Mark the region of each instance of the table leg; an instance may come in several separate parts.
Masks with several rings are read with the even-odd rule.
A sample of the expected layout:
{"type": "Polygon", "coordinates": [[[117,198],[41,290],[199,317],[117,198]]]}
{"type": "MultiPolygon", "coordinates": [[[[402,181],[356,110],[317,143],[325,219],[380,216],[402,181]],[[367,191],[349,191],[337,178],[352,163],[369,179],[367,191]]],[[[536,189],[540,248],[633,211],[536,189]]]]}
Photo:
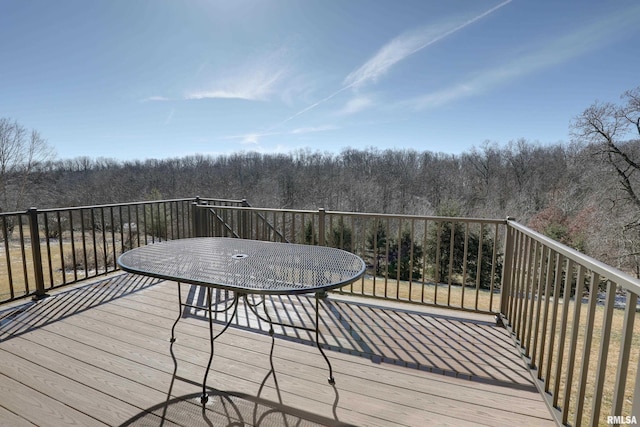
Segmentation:
{"type": "Polygon", "coordinates": [[[329,359],[322,348],[319,339],[320,334],[319,329],[319,302],[322,297],[323,299],[323,294],[315,293],[315,337],[316,345],[318,349],[324,358],[329,368],[329,372],[328,383],[332,385],[335,384],[335,380],[333,374],[332,366],[329,359]]]}
{"type": "Polygon", "coordinates": [[[175,328],[182,315],[182,307],[183,307],[181,295],[181,285],[179,281],[178,283],[178,293],[179,309],[178,316],[175,321],[172,327],[171,332],[171,336],[170,341],[171,343],[175,342],[175,328]]]}
{"type": "Polygon", "coordinates": [[[233,293],[233,302],[223,310],[212,310],[212,305],[211,288],[207,287],[207,300],[209,320],[210,348],[210,355],[204,377],[202,387],[201,404],[205,405],[208,401],[208,395],[206,391],[206,384],[208,375],[214,354],[214,341],[224,333],[228,329],[236,314],[238,305],[239,299],[243,294],[233,293]],[[225,312],[231,309],[234,309],[222,330],[218,334],[214,336],[213,331],[213,323],[212,312],[225,312]]]}
{"type": "Polygon", "coordinates": [[[319,327],[319,303],[320,299],[324,299],[326,296],[322,293],[315,293],[315,327],[313,328],[298,326],[291,324],[286,324],[279,322],[274,322],[265,307],[264,312],[265,310],[266,319],[260,315],[257,310],[258,305],[264,304],[264,299],[260,302],[256,304],[249,303],[247,295],[244,295],[245,303],[258,318],[269,323],[270,328],[269,333],[272,337],[274,334],[273,325],[276,325],[285,327],[289,327],[300,330],[305,330],[311,332],[315,332],[315,336],[316,346],[327,363],[329,370],[329,374],[328,381],[331,385],[335,384],[335,380],[333,374],[332,366],[329,359],[322,348],[319,340],[320,336],[319,327]]]}

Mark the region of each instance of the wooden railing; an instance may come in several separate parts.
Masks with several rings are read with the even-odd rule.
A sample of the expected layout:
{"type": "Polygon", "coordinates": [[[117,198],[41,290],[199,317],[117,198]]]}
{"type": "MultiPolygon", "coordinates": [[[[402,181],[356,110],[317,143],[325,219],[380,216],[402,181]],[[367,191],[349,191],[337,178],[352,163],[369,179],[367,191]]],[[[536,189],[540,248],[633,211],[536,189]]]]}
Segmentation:
{"type": "Polygon", "coordinates": [[[25,212],[0,213],[0,303],[27,296],[42,297],[50,289],[115,271],[117,267],[115,261],[122,252],[131,248],[159,241],[192,236],[193,205],[197,203],[207,203],[211,205],[244,205],[242,200],[227,200],[191,198],[182,199],[49,209],[32,208],[25,212]]]}
{"type": "Polygon", "coordinates": [[[200,206],[195,211],[196,236],[223,236],[295,243],[332,246],[355,253],[364,259],[368,267],[368,274],[350,286],[341,288],[339,292],[424,304],[430,304],[450,308],[495,313],[500,312],[500,293],[504,235],[506,220],[496,220],[325,211],[269,209],[242,206],[200,206]]]}
{"type": "Polygon", "coordinates": [[[533,231],[512,220],[439,217],[305,210],[251,208],[245,200],[181,199],[28,211],[0,214],[0,303],[27,296],[42,297],[48,290],[118,270],[115,261],[118,255],[129,248],[164,240],[196,236],[222,236],[332,246],[356,253],[366,261],[368,272],[361,280],[338,291],[342,293],[495,314],[511,334],[559,425],[624,425],[640,420],[640,323],[636,317],[640,281],[533,231]]]}
{"type": "Polygon", "coordinates": [[[640,348],[640,325],[636,318],[640,281],[626,274],[533,231],[513,221],[507,221],[506,256],[501,305],[504,321],[516,340],[540,390],[560,425],[609,425],[630,424],[640,420],[640,378],[637,374],[640,348]]]}

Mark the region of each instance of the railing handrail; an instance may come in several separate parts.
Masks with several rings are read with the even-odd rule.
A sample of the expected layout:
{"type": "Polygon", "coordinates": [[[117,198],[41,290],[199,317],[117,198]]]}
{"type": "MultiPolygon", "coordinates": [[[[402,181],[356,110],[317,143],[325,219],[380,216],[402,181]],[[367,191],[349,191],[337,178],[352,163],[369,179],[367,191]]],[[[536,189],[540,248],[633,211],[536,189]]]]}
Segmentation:
{"type": "Polygon", "coordinates": [[[512,220],[507,220],[507,225],[553,249],[556,252],[576,261],[585,267],[603,277],[607,277],[613,279],[623,288],[631,291],[636,294],[640,294],[640,280],[635,278],[624,272],[595,259],[529,228],[518,223],[512,220]]]}
{"type": "MultiPolygon", "coordinates": [[[[120,207],[141,205],[163,203],[182,202],[195,201],[198,197],[192,197],[188,198],[184,198],[168,199],[117,203],[105,204],[76,206],[52,208],[30,208],[36,210],[41,213],[45,212],[49,213],[56,212],[62,212],[72,210],[82,210],[102,208],[120,207]]],[[[199,198],[202,200],[213,201],[228,203],[243,203],[243,200],[210,198],[199,198]]],[[[30,209],[24,211],[6,212],[1,212],[0,216],[4,216],[27,215],[30,209]]]]}
{"type": "MultiPolygon", "coordinates": [[[[418,215],[396,214],[389,214],[369,212],[364,213],[360,212],[336,211],[324,210],[325,214],[332,215],[363,217],[393,218],[409,220],[413,219],[418,220],[424,220],[444,222],[456,222],[460,221],[472,223],[496,224],[501,225],[508,223],[506,219],[488,219],[469,217],[452,217],[440,216],[418,215]]],[[[240,211],[279,212],[307,214],[318,214],[321,209],[315,210],[284,209],[278,208],[266,208],[243,206],[215,206],[215,209],[224,209],[240,211]]],[[[204,205],[198,205],[197,208],[207,208],[210,206],[204,205]]]]}

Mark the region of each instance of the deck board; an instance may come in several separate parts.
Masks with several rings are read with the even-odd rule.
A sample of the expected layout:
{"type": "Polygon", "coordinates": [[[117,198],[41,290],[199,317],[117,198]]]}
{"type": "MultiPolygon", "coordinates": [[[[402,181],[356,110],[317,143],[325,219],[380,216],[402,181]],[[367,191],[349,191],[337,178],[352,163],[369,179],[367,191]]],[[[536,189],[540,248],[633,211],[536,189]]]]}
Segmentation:
{"type": "MultiPolygon", "coordinates": [[[[208,323],[195,309],[180,319],[176,329],[176,343],[169,344],[170,330],[178,314],[176,283],[151,280],[125,274],[116,274],[76,288],[62,291],[36,303],[0,307],[0,425],[199,425],[241,423],[248,425],[338,425],[379,426],[474,425],[555,425],[505,330],[495,326],[490,316],[425,308],[333,295],[323,305],[321,326],[327,355],[333,365],[336,386],[327,385],[328,367],[307,332],[277,327],[275,341],[267,334],[268,326],[242,307],[229,330],[216,341],[214,362],[207,381],[214,398],[204,409],[197,401],[209,354],[208,323]]],[[[267,308],[274,317],[306,326],[314,317],[305,296],[267,301],[267,308]]],[[[181,286],[182,298],[195,298],[190,286],[181,286]]]]}

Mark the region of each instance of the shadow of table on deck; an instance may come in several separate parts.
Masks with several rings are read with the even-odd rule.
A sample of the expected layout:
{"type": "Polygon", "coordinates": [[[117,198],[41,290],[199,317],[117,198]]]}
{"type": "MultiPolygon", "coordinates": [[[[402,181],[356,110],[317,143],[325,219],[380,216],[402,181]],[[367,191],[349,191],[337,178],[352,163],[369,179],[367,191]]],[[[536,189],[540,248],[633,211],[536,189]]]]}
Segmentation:
{"type": "Polygon", "coordinates": [[[211,403],[204,406],[200,404],[200,394],[198,393],[177,397],[149,408],[120,425],[123,426],[173,426],[177,425],[194,427],[201,426],[324,426],[350,426],[345,423],[284,405],[241,393],[224,392],[216,390],[210,390],[211,403]]]}
{"type": "MultiPolygon", "coordinates": [[[[496,325],[493,316],[487,315],[487,321],[466,318],[455,312],[447,315],[394,307],[388,307],[374,300],[370,302],[358,302],[329,297],[322,301],[320,311],[321,345],[324,349],[362,357],[380,364],[390,364],[465,379],[533,391],[537,390],[505,329],[496,325]]],[[[309,327],[315,323],[314,300],[313,295],[294,295],[290,296],[266,296],[264,305],[275,322],[309,327]]],[[[269,332],[269,324],[258,318],[246,307],[241,304],[230,326],[264,334],[269,332]]],[[[282,339],[315,346],[315,338],[311,333],[288,327],[274,326],[275,335],[282,339]]],[[[200,306],[204,305],[204,293],[200,286],[191,286],[187,299],[190,303],[200,306]]],[[[215,290],[212,297],[214,306],[218,304],[224,306],[230,298],[230,291],[215,290]]],[[[185,308],[181,316],[208,320],[206,312],[195,308],[185,308]]],[[[229,319],[229,313],[216,313],[213,322],[226,323],[229,319]]]]}

